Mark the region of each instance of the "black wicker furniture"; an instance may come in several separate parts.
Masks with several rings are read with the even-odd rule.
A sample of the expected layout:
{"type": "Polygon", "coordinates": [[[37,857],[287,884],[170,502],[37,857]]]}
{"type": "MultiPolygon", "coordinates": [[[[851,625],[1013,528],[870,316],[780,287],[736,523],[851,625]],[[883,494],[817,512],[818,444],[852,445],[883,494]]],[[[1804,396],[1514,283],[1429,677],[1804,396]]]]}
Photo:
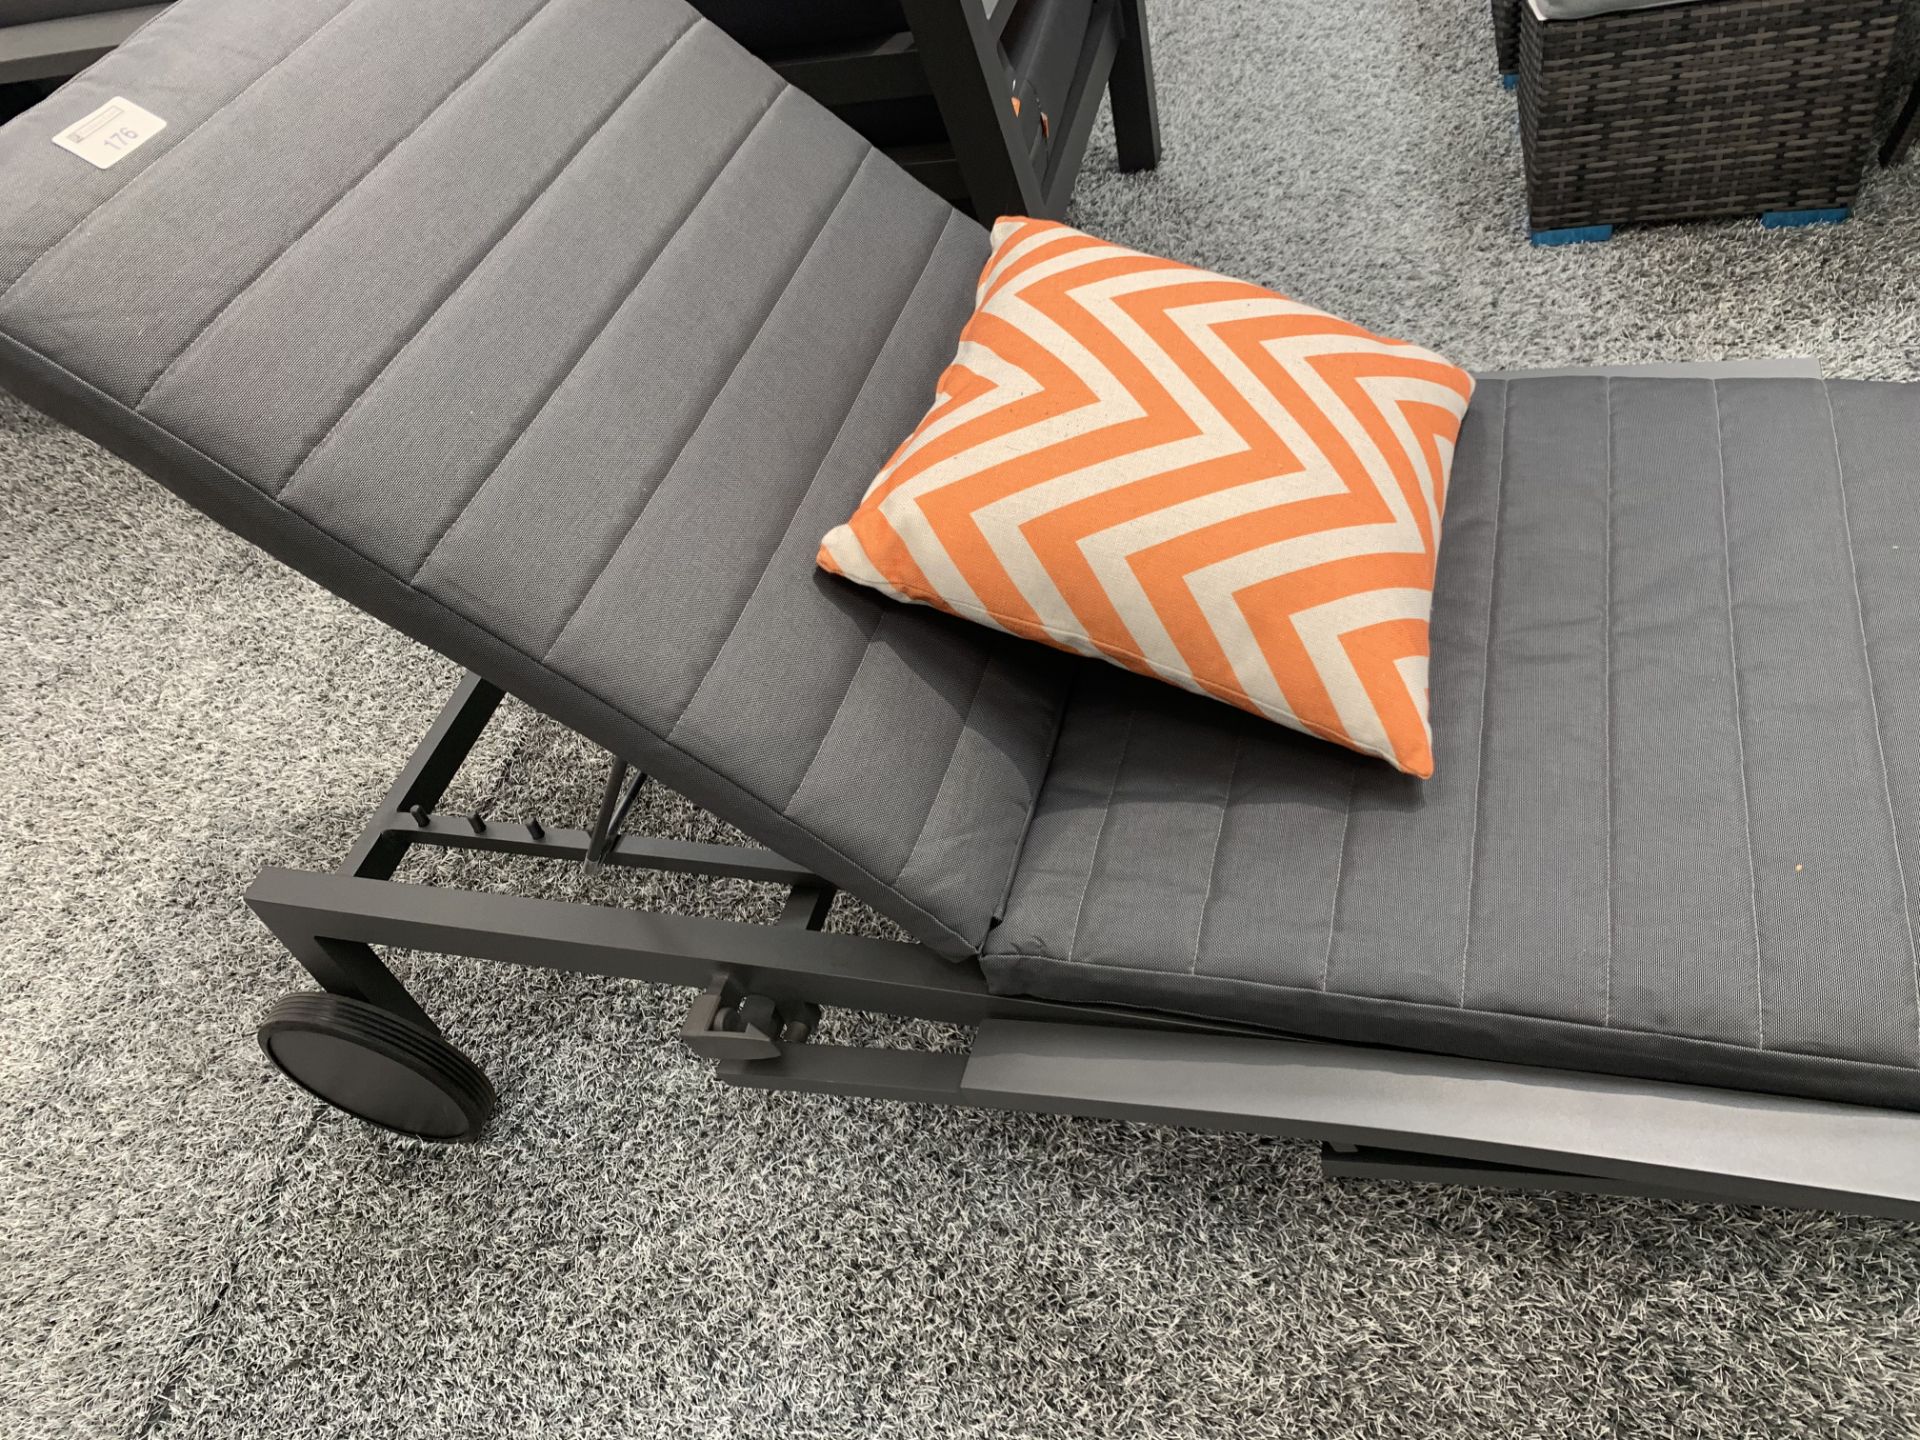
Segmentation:
{"type": "Polygon", "coordinates": [[[1532,239],[1541,245],[1607,238],[1617,224],[1757,215],[1770,226],[1846,219],[1872,151],[1901,0],[1526,0],[1519,14],[1519,99],[1532,239]]]}
{"type": "Polygon", "coordinates": [[[1518,37],[1522,0],[1492,0],[1491,15],[1495,41],[1497,66],[1503,82],[1510,89],[1515,88],[1518,65],[1518,37]]]}

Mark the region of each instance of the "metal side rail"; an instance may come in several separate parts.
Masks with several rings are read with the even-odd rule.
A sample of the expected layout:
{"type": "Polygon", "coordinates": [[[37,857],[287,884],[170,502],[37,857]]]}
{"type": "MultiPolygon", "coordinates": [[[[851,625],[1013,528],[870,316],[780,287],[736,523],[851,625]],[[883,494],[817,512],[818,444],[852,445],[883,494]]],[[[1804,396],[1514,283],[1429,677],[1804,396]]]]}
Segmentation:
{"type": "Polygon", "coordinates": [[[389,946],[685,986],[697,991],[680,1038],[735,1085],[1255,1132],[1321,1140],[1327,1174],[1795,1206],[1920,1220],[1920,1114],[1303,1040],[1188,1018],[990,993],[978,964],[953,964],[918,944],[823,931],[835,892],[830,883],[766,849],[630,837],[619,830],[643,777],[614,757],[592,831],[434,811],[503,697],[498,687],[466,676],[335,873],[263,869],[246,901],[322,987],[284,998],[261,1023],[262,1048],[293,1080],[351,1114],[408,1133],[455,1140],[480,1134],[496,1099],[483,1073],[440,1032],[373,947],[389,946]],[[412,846],[450,847],[745,878],[787,887],[778,922],[754,924],[399,882],[390,878],[412,846]],[[977,1027],[970,1053],[920,1052],[814,1043],[822,1006],[977,1027]]]}
{"type": "Polygon", "coordinates": [[[1321,1140],[1328,1175],[1576,1191],[1829,1210],[1920,1221],[1920,1114],[1874,1108],[1310,1041],[990,1019],[982,1025],[967,1056],[786,1045],[777,1058],[722,1063],[720,1077],[735,1084],[1072,1115],[1321,1140]]]}

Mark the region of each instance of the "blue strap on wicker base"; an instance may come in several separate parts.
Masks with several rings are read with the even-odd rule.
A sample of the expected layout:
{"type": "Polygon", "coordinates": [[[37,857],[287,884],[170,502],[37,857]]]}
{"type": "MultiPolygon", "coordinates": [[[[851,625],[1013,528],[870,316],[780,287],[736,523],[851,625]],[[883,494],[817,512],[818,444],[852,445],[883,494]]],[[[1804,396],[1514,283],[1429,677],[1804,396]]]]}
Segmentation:
{"type": "Polygon", "coordinates": [[[1500,73],[1500,82],[1503,88],[1510,92],[1517,90],[1518,77],[1517,72],[1508,71],[1500,73]]]}
{"type": "Polygon", "coordinates": [[[1610,224],[1555,229],[1535,230],[1530,232],[1531,243],[1536,246],[1546,247],[1605,241],[1612,237],[1614,227],[1610,224]]]}
{"type": "Polygon", "coordinates": [[[1837,223],[1846,221],[1851,213],[1848,207],[1766,211],[1760,216],[1761,224],[1770,229],[1837,223]]]}

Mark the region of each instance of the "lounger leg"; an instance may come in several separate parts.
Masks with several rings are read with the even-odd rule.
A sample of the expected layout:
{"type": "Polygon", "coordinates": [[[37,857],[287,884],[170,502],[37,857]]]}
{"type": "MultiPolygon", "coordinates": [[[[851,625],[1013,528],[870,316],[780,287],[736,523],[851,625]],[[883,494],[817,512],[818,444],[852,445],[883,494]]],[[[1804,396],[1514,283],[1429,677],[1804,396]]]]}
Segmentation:
{"type": "Polygon", "coordinates": [[[311,925],[297,914],[251,895],[248,902],[265,925],[326,992],[374,1005],[436,1035],[439,1029],[373,949],[364,943],[335,940],[312,933],[311,925]]]}
{"type": "Polygon", "coordinates": [[[323,988],[285,996],[267,1011],[256,1031],[263,1052],[282,1073],[316,1097],[353,1116],[401,1133],[432,1140],[468,1140],[480,1134],[496,1105],[495,1091],[480,1068],[448,1041],[368,944],[317,935],[315,913],[279,905],[256,894],[248,895],[251,907],[323,988]]]}
{"type": "MultiPolygon", "coordinates": [[[[407,1134],[436,1139],[471,1138],[482,1129],[496,1101],[486,1076],[449,1041],[367,942],[329,936],[326,911],[292,907],[250,891],[248,904],[322,988],[286,996],[269,1009],[256,1031],[265,1054],[301,1087],[350,1114],[407,1134]]],[[[392,875],[417,835],[393,827],[398,818],[424,831],[434,823],[428,811],[439,801],[503,698],[499,688],[470,672],[462,680],[390,789],[382,808],[351,847],[338,873],[379,882],[392,875]]],[[[468,823],[478,835],[488,828],[477,814],[468,823]]]]}
{"type": "MultiPolygon", "coordinates": [[[[411,810],[424,815],[442,796],[489,723],[502,697],[501,690],[472,672],[466,673],[394,781],[376,819],[365,828],[345,857],[340,873],[383,880],[393,874],[408,846],[408,837],[390,830],[382,820],[411,810]]],[[[288,910],[250,894],[248,902],[272,932],[328,993],[371,1004],[436,1036],[439,1030],[367,944],[336,940],[314,932],[310,915],[288,910]]]]}
{"type": "Polygon", "coordinates": [[[1119,167],[1124,173],[1156,168],[1162,150],[1144,0],[1118,0],[1123,32],[1108,83],[1113,113],[1119,167]]]}

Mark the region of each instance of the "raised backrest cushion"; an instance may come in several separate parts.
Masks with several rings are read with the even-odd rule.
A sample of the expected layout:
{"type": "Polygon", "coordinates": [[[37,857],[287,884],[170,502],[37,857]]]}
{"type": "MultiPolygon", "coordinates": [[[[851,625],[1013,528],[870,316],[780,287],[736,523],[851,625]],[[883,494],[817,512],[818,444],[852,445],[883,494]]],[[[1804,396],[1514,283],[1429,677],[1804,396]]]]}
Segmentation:
{"type": "Polygon", "coordinates": [[[883,910],[948,954],[974,950],[999,906],[1051,742],[1065,681],[1002,637],[838,584],[812,565],[819,533],[844,516],[922,410],[968,312],[988,237],[678,0],[184,0],[111,57],[0,132],[0,382],[115,449],[220,520],[357,604],[497,682],[883,910]],[[104,170],[57,147],[52,137],[117,96],[156,114],[167,126],[104,170]]]}
{"type": "Polygon", "coordinates": [[[1260,287],[1113,245],[1052,222],[1002,219],[973,313],[929,413],[881,471],[850,521],[825,536],[821,566],[890,594],[1163,679],[1427,776],[1433,768],[1427,687],[1428,628],[1447,477],[1473,380],[1435,354],[1383,337],[1260,287]]]}

